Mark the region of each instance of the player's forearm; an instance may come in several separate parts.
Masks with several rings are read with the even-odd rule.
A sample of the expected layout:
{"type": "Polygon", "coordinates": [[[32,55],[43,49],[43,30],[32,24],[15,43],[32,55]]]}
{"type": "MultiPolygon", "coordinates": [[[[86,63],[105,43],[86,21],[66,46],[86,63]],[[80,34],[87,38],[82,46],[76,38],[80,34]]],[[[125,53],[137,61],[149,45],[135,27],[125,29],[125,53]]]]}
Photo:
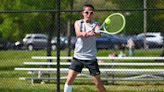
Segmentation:
{"type": "Polygon", "coordinates": [[[86,37],[87,33],[88,32],[78,32],[77,34],[76,32],[76,37],[86,37]]]}
{"type": "Polygon", "coordinates": [[[96,36],[96,33],[92,32],[80,32],[76,33],[76,36],[79,37],[87,37],[96,36]]]}

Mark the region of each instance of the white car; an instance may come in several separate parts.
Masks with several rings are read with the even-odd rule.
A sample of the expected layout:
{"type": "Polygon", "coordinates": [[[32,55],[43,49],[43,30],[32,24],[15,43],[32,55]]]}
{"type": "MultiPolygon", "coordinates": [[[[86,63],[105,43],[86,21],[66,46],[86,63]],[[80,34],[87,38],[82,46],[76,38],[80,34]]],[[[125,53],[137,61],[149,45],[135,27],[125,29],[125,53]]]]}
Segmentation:
{"type": "Polygon", "coordinates": [[[46,49],[48,40],[48,37],[44,34],[28,34],[23,38],[23,42],[25,46],[28,50],[39,49],[46,49]]]}
{"type": "MultiPolygon", "coordinates": [[[[48,45],[48,36],[44,34],[26,34],[26,35],[23,39],[24,48],[29,50],[42,49],[47,49],[48,45]]],[[[60,40],[60,49],[65,49],[66,48],[66,44],[67,40],[63,37],[61,37],[60,40]]],[[[56,39],[52,39],[51,42],[51,48],[52,50],[56,50],[57,46],[56,47],[57,43],[57,37],[56,39]]]]}
{"type": "Polygon", "coordinates": [[[144,36],[144,33],[138,34],[138,36],[143,36],[144,37],[145,36],[146,37],[146,41],[151,42],[158,43],[156,44],[163,45],[163,37],[161,33],[159,32],[147,32],[144,36]]]}

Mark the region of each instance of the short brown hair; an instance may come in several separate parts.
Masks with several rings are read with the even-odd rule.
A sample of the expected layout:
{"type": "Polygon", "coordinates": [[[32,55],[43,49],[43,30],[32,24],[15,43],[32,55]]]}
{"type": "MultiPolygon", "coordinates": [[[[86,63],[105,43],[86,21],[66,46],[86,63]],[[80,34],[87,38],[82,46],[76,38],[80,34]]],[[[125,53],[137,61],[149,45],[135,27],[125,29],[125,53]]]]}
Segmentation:
{"type": "Polygon", "coordinates": [[[86,7],[91,7],[93,11],[95,10],[94,6],[91,4],[85,4],[83,7],[83,11],[85,8],[86,7]]]}

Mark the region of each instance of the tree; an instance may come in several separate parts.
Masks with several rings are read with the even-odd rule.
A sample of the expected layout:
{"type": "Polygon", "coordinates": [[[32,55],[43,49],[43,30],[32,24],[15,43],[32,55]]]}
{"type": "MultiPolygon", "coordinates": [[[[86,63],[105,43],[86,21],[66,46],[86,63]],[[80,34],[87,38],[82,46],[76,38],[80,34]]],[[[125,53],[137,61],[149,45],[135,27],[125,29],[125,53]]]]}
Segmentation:
{"type": "MultiPolygon", "coordinates": [[[[26,33],[46,33],[47,30],[51,24],[52,23],[54,22],[53,15],[52,13],[41,13],[35,12],[37,13],[4,13],[0,15],[1,19],[2,17],[4,21],[1,25],[0,23],[0,31],[2,32],[2,36],[7,39],[12,41],[14,40],[18,40],[23,37],[26,33]]],[[[54,11],[54,1],[52,0],[48,2],[46,1],[48,0],[39,0],[35,1],[31,0],[15,0],[8,2],[5,1],[7,0],[1,0],[1,4],[0,9],[4,11],[7,10],[38,10],[53,9],[54,11]]]]}
{"type": "MultiPolygon", "coordinates": [[[[164,22],[163,24],[164,18],[164,12],[163,14],[164,11],[158,11],[154,12],[157,13],[153,16],[153,20],[156,22],[152,24],[155,24],[157,29],[159,30],[156,30],[164,33],[164,22]]],[[[163,8],[164,4],[164,1],[162,0],[154,0],[155,4],[155,8],[159,9],[162,8],[163,8]]]]}
{"type": "MultiPolygon", "coordinates": [[[[0,22],[2,19],[2,23],[0,25],[0,34],[5,38],[12,41],[20,40],[25,34],[30,33],[47,33],[49,29],[55,35],[56,35],[54,26],[55,22],[55,12],[50,12],[42,13],[38,12],[34,12],[32,13],[1,13],[0,18],[0,22]]],[[[143,0],[74,0],[74,9],[78,10],[82,10],[82,5],[86,3],[92,3],[96,8],[97,9],[128,9],[143,8],[143,0]]],[[[7,2],[5,1],[7,0],[1,0],[1,4],[0,9],[1,11],[10,10],[54,10],[55,8],[55,1],[53,0],[48,0],[50,1],[44,0],[11,0],[7,2]]],[[[108,15],[114,12],[119,12],[123,13],[126,17],[127,23],[125,30],[126,35],[127,34],[135,34],[143,32],[143,11],[105,11],[101,12],[97,12],[95,19],[101,24],[108,15]]],[[[163,11],[149,11],[148,14],[148,25],[148,30],[157,30],[159,31],[164,30],[164,26],[163,22],[164,18],[163,11]]],[[[61,15],[61,34],[62,34],[66,35],[67,23],[66,23],[69,18],[69,13],[67,12],[62,12],[61,15]]],[[[147,0],[148,4],[148,8],[162,8],[163,6],[164,1],[162,0],[147,0]]],[[[69,0],[62,0],[61,6],[61,10],[69,10],[68,7],[69,0]]],[[[80,14],[78,13],[72,13],[72,21],[74,21],[81,18],[80,14]]]]}

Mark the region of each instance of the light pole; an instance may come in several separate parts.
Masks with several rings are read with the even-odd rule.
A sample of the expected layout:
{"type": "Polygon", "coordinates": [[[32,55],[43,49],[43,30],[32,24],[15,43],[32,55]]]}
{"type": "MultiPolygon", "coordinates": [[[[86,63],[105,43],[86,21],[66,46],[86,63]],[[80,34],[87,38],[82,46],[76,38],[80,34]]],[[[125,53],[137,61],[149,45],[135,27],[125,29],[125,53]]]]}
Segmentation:
{"type": "Polygon", "coordinates": [[[148,48],[147,47],[146,40],[147,26],[147,9],[146,11],[147,7],[147,0],[143,0],[144,11],[144,15],[143,18],[144,16],[143,22],[143,26],[144,30],[143,28],[144,32],[144,49],[148,48]]]}

